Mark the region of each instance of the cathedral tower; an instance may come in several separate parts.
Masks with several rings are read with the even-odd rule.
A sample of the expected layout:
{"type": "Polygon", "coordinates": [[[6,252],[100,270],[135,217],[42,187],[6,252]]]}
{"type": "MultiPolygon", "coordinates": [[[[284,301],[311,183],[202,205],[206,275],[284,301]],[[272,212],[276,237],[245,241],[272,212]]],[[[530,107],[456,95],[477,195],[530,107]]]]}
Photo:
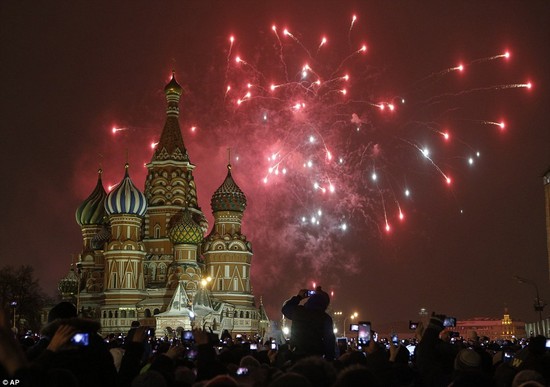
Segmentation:
{"type": "Polygon", "coordinates": [[[179,123],[179,100],[182,93],[182,88],[177,82],[173,73],[171,80],[166,86],[164,90],[167,102],[166,121],[159,141],[155,149],[151,162],[147,164],[148,172],[145,185],[145,194],[149,208],[145,218],[144,241],[149,258],[153,259],[158,262],[151,266],[148,282],[160,284],[167,282],[166,273],[162,274],[163,270],[159,270],[172,262],[172,244],[169,238],[169,222],[186,205],[195,222],[199,224],[204,234],[209,226],[198,204],[196,188],[193,173],[195,166],[190,161],[187,150],[184,144],[179,123]]]}
{"type": "Polygon", "coordinates": [[[129,165],[125,165],[125,176],[118,186],[109,193],[105,201],[105,207],[111,226],[111,238],[104,251],[105,265],[104,292],[105,300],[102,309],[103,317],[109,320],[103,320],[102,324],[109,323],[118,325],[122,328],[126,328],[128,322],[119,320],[130,311],[135,312],[137,303],[143,299],[145,289],[143,267],[146,253],[141,237],[141,227],[147,208],[145,196],[134,185],[130,178],[128,171],[129,165]]]}
{"type": "Polygon", "coordinates": [[[168,232],[170,240],[174,246],[174,258],[168,269],[168,275],[167,288],[171,289],[175,289],[179,283],[184,287],[187,294],[192,298],[197,291],[202,278],[201,275],[201,269],[197,261],[197,253],[198,247],[202,242],[204,235],[201,227],[193,219],[193,213],[187,208],[185,208],[171,218],[168,232]]]}
{"type": "Polygon", "coordinates": [[[99,168],[97,182],[95,188],[89,196],[83,202],[76,211],[76,220],[81,228],[83,240],[83,248],[78,259],[76,273],[73,272],[74,276],[78,278],[77,290],[74,294],[79,293],[79,304],[91,309],[96,309],[100,302],[103,285],[104,270],[105,266],[104,261],[103,252],[105,245],[110,239],[110,231],[107,214],[104,206],[107,195],[102,183],[102,169],[99,168]]]}
{"type": "Polygon", "coordinates": [[[246,205],[246,197],[233,179],[231,173],[231,164],[228,164],[227,176],[222,184],[215,192],[211,200],[211,205],[214,217],[214,226],[210,234],[205,240],[203,251],[208,271],[207,275],[213,278],[210,287],[213,297],[233,304],[251,308],[255,305],[250,283],[250,271],[252,256],[251,244],[241,232],[241,223],[246,205]]]}

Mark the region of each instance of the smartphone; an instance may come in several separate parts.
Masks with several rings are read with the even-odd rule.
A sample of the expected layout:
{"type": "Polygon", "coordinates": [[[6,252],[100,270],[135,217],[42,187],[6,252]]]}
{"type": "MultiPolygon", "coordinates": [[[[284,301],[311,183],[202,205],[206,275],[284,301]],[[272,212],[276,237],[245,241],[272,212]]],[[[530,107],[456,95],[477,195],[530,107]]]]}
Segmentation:
{"type": "Polygon", "coordinates": [[[312,295],[316,294],[316,291],[314,290],[308,290],[307,293],[307,297],[311,297],[312,295]]]}
{"type": "Polygon", "coordinates": [[[510,352],[504,351],[503,356],[503,362],[510,362],[514,357],[514,353],[510,352]]]}
{"type": "Polygon", "coordinates": [[[364,345],[368,345],[370,343],[371,337],[371,326],[370,322],[360,322],[358,325],[358,344],[364,345]]]}
{"type": "Polygon", "coordinates": [[[74,334],[70,341],[72,342],[70,343],[80,346],[88,346],[89,344],[89,334],[87,333],[78,333],[74,334]]]}
{"type": "Polygon", "coordinates": [[[185,341],[193,341],[194,339],[193,332],[191,331],[184,331],[182,335],[182,340],[185,341]]]}
{"type": "Polygon", "coordinates": [[[236,375],[241,376],[247,375],[249,370],[248,369],[248,368],[243,367],[239,367],[236,372],[236,375]]]}
{"type": "Polygon", "coordinates": [[[455,327],[456,325],[456,318],[454,317],[446,317],[443,322],[443,326],[446,327],[455,327]]]}
{"type": "Polygon", "coordinates": [[[273,350],[277,350],[277,344],[275,343],[271,343],[271,349],[273,350]]]}
{"type": "Polygon", "coordinates": [[[198,351],[194,349],[189,349],[186,354],[186,358],[189,360],[196,360],[198,353],[198,351]]]}
{"type": "Polygon", "coordinates": [[[153,328],[148,328],[146,332],[148,337],[153,337],[155,334],[155,329],[153,328]]]}
{"type": "Polygon", "coordinates": [[[391,340],[393,344],[397,346],[399,343],[398,335],[396,334],[395,334],[391,336],[391,340]]]}
{"type": "Polygon", "coordinates": [[[545,344],[546,349],[550,349],[550,339],[547,339],[546,342],[546,346],[545,344]]]}
{"type": "Polygon", "coordinates": [[[357,324],[350,324],[349,331],[353,332],[357,332],[359,329],[359,325],[357,324]]]}
{"type": "Polygon", "coordinates": [[[250,350],[257,350],[257,344],[255,343],[251,343],[250,346],[250,350]]]}
{"type": "Polygon", "coordinates": [[[409,329],[412,330],[416,330],[418,326],[419,322],[414,322],[410,320],[409,321],[409,329]]]}

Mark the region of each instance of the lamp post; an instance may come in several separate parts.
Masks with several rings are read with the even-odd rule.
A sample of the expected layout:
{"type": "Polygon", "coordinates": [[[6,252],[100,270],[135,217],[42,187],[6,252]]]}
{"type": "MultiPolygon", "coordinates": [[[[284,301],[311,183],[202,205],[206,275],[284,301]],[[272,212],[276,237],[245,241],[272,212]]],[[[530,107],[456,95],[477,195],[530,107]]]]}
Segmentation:
{"type": "Polygon", "coordinates": [[[518,281],[518,283],[522,283],[529,284],[534,286],[536,292],[536,296],[534,304],[534,308],[535,312],[538,312],[539,316],[539,321],[543,321],[542,314],[542,313],[546,304],[540,297],[538,288],[537,284],[533,281],[516,275],[514,279],[518,281]]]}
{"type": "MultiPolygon", "coordinates": [[[[347,316],[345,319],[344,317],[343,330],[343,336],[346,337],[346,322],[348,318],[347,316]]],[[[358,313],[356,312],[354,312],[349,318],[352,320],[358,317],[358,313]]]]}
{"type": "Polygon", "coordinates": [[[16,309],[18,304],[17,301],[12,301],[10,304],[10,305],[13,309],[13,331],[15,334],[16,330],[16,309]]]}

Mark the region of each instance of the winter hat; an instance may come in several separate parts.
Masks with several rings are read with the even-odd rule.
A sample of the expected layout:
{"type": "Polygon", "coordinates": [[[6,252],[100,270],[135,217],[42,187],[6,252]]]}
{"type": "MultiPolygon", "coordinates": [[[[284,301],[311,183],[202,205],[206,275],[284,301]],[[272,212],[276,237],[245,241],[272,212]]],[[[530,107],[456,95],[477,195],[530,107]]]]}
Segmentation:
{"type": "Polygon", "coordinates": [[[71,303],[66,301],[62,301],[56,305],[49,311],[48,316],[48,324],[57,319],[65,319],[77,317],[77,311],[75,306],[71,303]]]}
{"type": "Polygon", "coordinates": [[[454,365],[454,369],[458,371],[471,371],[480,369],[481,365],[481,356],[477,352],[472,349],[462,349],[456,356],[454,365]]]}
{"type": "Polygon", "coordinates": [[[545,380],[543,376],[538,372],[534,370],[527,369],[519,372],[515,376],[512,383],[512,387],[517,387],[525,385],[536,386],[541,386],[541,387],[545,385],[545,380]]]}
{"type": "Polygon", "coordinates": [[[303,306],[309,309],[315,309],[325,311],[328,306],[330,302],[330,299],[328,294],[322,290],[319,285],[314,292],[316,293],[309,297],[307,301],[303,306]]]}
{"type": "Polygon", "coordinates": [[[545,353],[546,349],[546,337],[541,335],[537,335],[537,336],[530,338],[528,346],[529,351],[534,354],[537,355],[542,355],[545,353]]]}

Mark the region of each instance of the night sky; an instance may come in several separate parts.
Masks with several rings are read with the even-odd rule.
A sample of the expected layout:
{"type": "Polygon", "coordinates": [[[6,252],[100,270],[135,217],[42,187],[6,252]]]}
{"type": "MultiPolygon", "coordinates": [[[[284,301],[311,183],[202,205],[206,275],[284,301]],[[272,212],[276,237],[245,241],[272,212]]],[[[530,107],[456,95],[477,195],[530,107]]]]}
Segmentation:
{"type": "Polygon", "coordinates": [[[123,1],[0,2],[0,116],[3,170],[0,212],[3,219],[1,265],[33,264],[43,289],[53,295],[58,280],[67,274],[73,256],[81,252],[82,238],[73,213],[93,190],[101,164],[105,188],[122,180],[127,153],[132,181],[142,190],[153,141],[158,141],[164,122],[166,104],[163,89],[173,71],[185,91],[180,101],[180,125],[194,170],[200,206],[211,222],[210,197],[226,176],[227,148],[232,148],[233,177],[249,199],[242,227],[253,247],[252,283],[256,298],[262,296],[271,319],[278,319],[283,300],[315,282],[334,292],[333,308],[375,323],[415,319],[421,307],[465,319],[478,316],[500,317],[507,306],[513,318],[531,321],[537,318],[532,306],[534,287],[514,281],[515,274],[537,282],[542,297],[550,301],[542,174],[550,168],[550,22],[550,2],[542,1],[443,2],[439,1],[200,1],[167,2],[123,1]],[[328,82],[323,92],[310,82],[318,78],[328,82]],[[430,147],[430,160],[421,155],[427,143],[430,147]],[[270,94],[270,83],[286,85],[270,94]],[[246,97],[246,82],[252,82],[250,99],[246,97]],[[300,75],[305,62],[314,70],[300,75]],[[334,192],[320,192],[322,187],[336,186],[334,192]],[[403,222],[396,218],[400,208],[405,215],[403,222]],[[473,166],[467,160],[479,150],[473,166]],[[329,150],[335,160],[322,160],[329,150]],[[403,196],[404,188],[411,188],[411,196],[403,196]],[[266,159],[278,151],[278,160],[266,159]],[[313,168],[302,165],[313,159],[313,168]],[[442,136],[449,130],[449,144],[442,136]],[[497,57],[508,51],[511,58],[497,57]],[[237,54],[246,62],[236,63],[237,54]],[[328,42],[319,47],[323,35],[328,42]]]}

